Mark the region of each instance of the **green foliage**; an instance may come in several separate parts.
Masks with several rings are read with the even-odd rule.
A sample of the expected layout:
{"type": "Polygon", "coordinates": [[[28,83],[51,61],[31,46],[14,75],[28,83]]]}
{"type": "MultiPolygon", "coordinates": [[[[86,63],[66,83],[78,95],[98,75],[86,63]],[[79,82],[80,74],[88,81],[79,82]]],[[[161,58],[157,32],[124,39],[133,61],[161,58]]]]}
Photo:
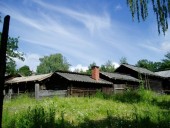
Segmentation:
{"type": "Polygon", "coordinates": [[[29,107],[27,110],[22,112],[22,114],[20,113],[15,114],[14,117],[16,118],[12,118],[11,122],[9,122],[8,127],[12,127],[25,128],[36,128],[45,127],[45,128],[49,127],[53,128],[55,125],[55,120],[56,108],[52,105],[54,104],[50,105],[49,104],[49,108],[45,108],[45,107],[39,104],[38,104],[33,107],[29,107]]]}
{"type": "MultiPolygon", "coordinates": [[[[157,24],[158,28],[158,34],[159,32],[159,35],[162,28],[162,32],[165,34],[166,30],[167,32],[168,26],[168,16],[170,13],[170,1],[168,0],[152,0],[152,2],[153,10],[156,15],[157,24]]],[[[139,22],[140,20],[140,16],[144,22],[145,21],[148,15],[148,8],[149,0],[127,0],[127,3],[130,9],[132,16],[133,20],[135,16],[135,13],[139,22]]]]}
{"type": "Polygon", "coordinates": [[[88,67],[88,70],[85,72],[83,73],[90,75],[92,74],[92,68],[93,66],[97,66],[95,62],[91,63],[88,67]]]}
{"type": "MultiPolygon", "coordinates": [[[[9,37],[8,40],[7,45],[7,49],[6,54],[7,54],[6,69],[6,73],[9,74],[15,74],[16,72],[16,64],[14,58],[17,58],[21,60],[24,60],[23,55],[24,54],[18,51],[18,47],[19,37],[17,38],[9,37]]],[[[3,33],[0,33],[0,41],[1,39],[1,34],[3,33]]],[[[1,42],[0,45],[1,47],[1,42]]]]}
{"type": "Polygon", "coordinates": [[[100,71],[107,72],[114,72],[115,68],[111,61],[109,60],[103,65],[101,65],[100,70],[100,71]]]}
{"type": "Polygon", "coordinates": [[[30,66],[25,65],[23,66],[22,67],[18,69],[18,73],[22,75],[23,76],[29,76],[33,73],[32,72],[29,67],[30,66]]]}
{"type": "Polygon", "coordinates": [[[162,63],[160,62],[153,62],[146,59],[141,59],[143,60],[139,60],[136,65],[136,66],[148,69],[149,70],[154,72],[159,71],[162,65],[162,63]]]}
{"type": "Polygon", "coordinates": [[[21,60],[24,60],[23,55],[23,53],[19,52],[18,49],[19,37],[17,38],[10,37],[9,36],[8,40],[7,44],[8,42],[7,47],[7,60],[13,60],[13,58],[17,58],[21,60]]]}
{"type": "MultiPolygon", "coordinates": [[[[100,70],[100,71],[107,72],[114,72],[115,68],[111,61],[109,59],[105,64],[101,65],[100,70]]],[[[95,62],[91,63],[88,67],[88,70],[85,72],[80,71],[82,72],[80,73],[84,73],[90,75],[91,75],[92,71],[92,67],[95,66],[97,66],[95,62]]]]}
{"type": "Polygon", "coordinates": [[[139,60],[136,65],[136,66],[148,69],[149,70],[155,72],[159,71],[170,70],[170,53],[166,53],[168,54],[165,54],[165,59],[161,59],[163,60],[160,62],[156,62],[150,61],[146,59],[139,60]]]}
{"type": "Polygon", "coordinates": [[[70,64],[67,62],[66,58],[61,55],[63,54],[53,54],[49,56],[43,56],[45,57],[38,59],[40,60],[40,64],[41,65],[37,66],[37,73],[40,74],[48,73],[53,72],[57,70],[68,71],[69,69],[70,64]]]}
{"type": "Polygon", "coordinates": [[[59,97],[40,99],[42,100],[37,101],[34,99],[24,97],[20,97],[16,99],[9,101],[8,100],[4,102],[3,125],[4,128],[13,127],[27,127],[25,128],[34,127],[40,127],[45,128],[49,127],[52,128],[56,127],[73,128],[92,128],[96,127],[103,128],[107,127],[112,128],[110,127],[118,128],[122,127],[133,128],[139,127],[140,128],[146,127],[153,128],[168,128],[170,125],[170,96],[162,95],[149,91],[142,89],[134,91],[128,91],[124,93],[107,96],[99,91],[96,97],[79,97],[57,98],[59,97]]]}
{"type": "Polygon", "coordinates": [[[6,73],[9,74],[15,75],[17,72],[16,68],[16,64],[14,60],[10,60],[10,61],[6,63],[6,73]]]}
{"type": "Polygon", "coordinates": [[[162,64],[160,70],[170,70],[170,52],[165,55],[165,59],[162,60],[162,64]]]}

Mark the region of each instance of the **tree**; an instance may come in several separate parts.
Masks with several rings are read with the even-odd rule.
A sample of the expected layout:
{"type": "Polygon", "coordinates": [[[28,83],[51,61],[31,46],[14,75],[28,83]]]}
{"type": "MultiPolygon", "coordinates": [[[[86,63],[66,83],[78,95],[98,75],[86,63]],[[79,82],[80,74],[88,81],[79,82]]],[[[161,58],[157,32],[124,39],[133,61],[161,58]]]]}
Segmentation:
{"type": "MultiPolygon", "coordinates": [[[[153,10],[156,15],[157,24],[158,28],[158,32],[160,35],[160,31],[162,28],[162,32],[165,34],[166,30],[167,32],[168,26],[168,14],[170,17],[170,0],[151,0],[152,2],[153,10]]],[[[130,9],[132,16],[133,20],[135,16],[135,14],[136,14],[138,21],[139,21],[139,23],[141,18],[144,22],[145,21],[148,15],[148,5],[150,0],[127,0],[127,3],[130,9]]]]}
{"type": "Polygon", "coordinates": [[[94,61],[93,63],[92,63],[88,66],[88,70],[87,70],[83,73],[90,75],[92,74],[92,67],[97,65],[96,64],[94,61]]]}
{"type": "MultiPolygon", "coordinates": [[[[21,60],[24,60],[23,55],[24,54],[18,51],[18,47],[19,37],[17,38],[9,37],[8,40],[7,44],[7,48],[6,55],[7,53],[6,60],[6,73],[9,74],[15,74],[16,72],[16,64],[14,58],[17,58],[21,60]]],[[[0,40],[1,38],[1,34],[3,33],[0,33],[0,40]]],[[[1,46],[1,42],[0,44],[1,46]]]]}
{"type": "Polygon", "coordinates": [[[43,56],[45,57],[38,59],[40,60],[40,64],[41,65],[37,66],[37,73],[40,74],[48,73],[53,72],[57,70],[68,71],[69,69],[70,64],[67,62],[66,58],[61,55],[63,54],[53,54],[49,56],[43,56]]]}
{"type": "Polygon", "coordinates": [[[104,65],[101,65],[100,70],[100,71],[107,72],[114,72],[115,68],[115,67],[109,59],[104,65]]]}
{"type": "Polygon", "coordinates": [[[143,60],[139,60],[136,65],[136,66],[148,69],[149,70],[154,72],[159,71],[160,71],[160,70],[162,63],[160,62],[153,62],[146,59],[141,59],[143,60]]]}
{"type": "Polygon", "coordinates": [[[82,70],[84,69],[76,69],[72,72],[80,73],[84,73],[86,72],[82,70]]]}
{"type": "Polygon", "coordinates": [[[170,52],[165,55],[165,59],[162,60],[162,64],[160,70],[170,70],[170,52]]]}
{"type": "Polygon", "coordinates": [[[17,72],[16,68],[16,64],[15,61],[11,60],[12,61],[8,61],[6,64],[6,74],[15,75],[17,72]]]}
{"type": "Polygon", "coordinates": [[[22,75],[23,76],[28,76],[32,75],[32,71],[30,70],[29,66],[25,65],[23,66],[22,67],[18,69],[18,73],[22,75]]]}
{"type": "Polygon", "coordinates": [[[128,64],[127,59],[126,57],[122,57],[119,62],[119,64],[128,64]]]}

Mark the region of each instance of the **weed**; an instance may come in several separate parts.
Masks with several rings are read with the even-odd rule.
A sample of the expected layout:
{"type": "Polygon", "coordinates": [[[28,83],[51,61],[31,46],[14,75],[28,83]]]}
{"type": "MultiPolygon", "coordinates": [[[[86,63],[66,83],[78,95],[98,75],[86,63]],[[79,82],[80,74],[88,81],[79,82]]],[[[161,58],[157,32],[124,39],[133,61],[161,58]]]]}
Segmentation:
{"type": "Polygon", "coordinates": [[[68,128],[96,128],[103,128],[107,127],[110,128],[115,127],[113,128],[125,127],[130,128],[137,127],[141,128],[146,127],[155,128],[166,128],[170,127],[170,96],[164,95],[159,95],[153,92],[144,90],[140,90],[132,91],[128,91],[122,94],[110,95],[105,95],[100,92],[94,97],[83,97],[55,98],[47,98],[37,101],[26,96],[21,96],[13,100],[4,102],[3,121],[3,128],[19,127],[20,128],[46,128],[48,127],[53,128],[57,127],[68,128]]]}

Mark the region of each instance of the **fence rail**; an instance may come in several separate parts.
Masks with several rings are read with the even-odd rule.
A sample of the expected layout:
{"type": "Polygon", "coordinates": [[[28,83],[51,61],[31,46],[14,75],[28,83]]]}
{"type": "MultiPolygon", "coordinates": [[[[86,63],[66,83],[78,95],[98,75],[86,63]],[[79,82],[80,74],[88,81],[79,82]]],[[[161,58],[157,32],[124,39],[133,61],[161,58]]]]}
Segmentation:
{"type": "Polygon", "coordinates": [[[54,90],[40,90],[38,94],[40,98],[41,97],[49,97],[53,96],[66,97],[67,95],[67,90],[56,90],[58,91],[54,90]]]}

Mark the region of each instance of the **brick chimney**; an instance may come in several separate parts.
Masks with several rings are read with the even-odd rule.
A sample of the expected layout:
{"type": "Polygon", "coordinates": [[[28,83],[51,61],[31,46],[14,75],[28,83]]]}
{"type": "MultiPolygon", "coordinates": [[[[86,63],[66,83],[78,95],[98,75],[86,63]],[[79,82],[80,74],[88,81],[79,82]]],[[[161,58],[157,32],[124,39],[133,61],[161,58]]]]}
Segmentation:
{"type": "Polygon", "coordinates": [[[97,82],[99,79],[99,67],[97,66],[92,66],[92,79],[96,80],[97,82]]]}

